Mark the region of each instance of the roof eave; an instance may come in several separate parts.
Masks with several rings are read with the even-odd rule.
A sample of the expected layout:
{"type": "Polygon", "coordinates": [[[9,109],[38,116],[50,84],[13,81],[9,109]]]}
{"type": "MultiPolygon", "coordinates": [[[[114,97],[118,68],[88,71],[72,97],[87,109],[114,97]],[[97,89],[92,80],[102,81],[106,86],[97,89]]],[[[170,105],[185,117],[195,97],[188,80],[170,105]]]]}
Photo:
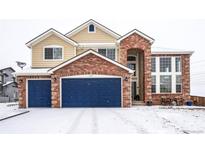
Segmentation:
{"type": "Polygon", "coordinates": [[[56,30],[52,28],[39,35],[25,44],[27,47],[31,48],[34,43],[35,45],[35,41],[36,42],[40,39],[47,35],[49,35],[49,33],[52,33],[56,35],[65,41],[73,45],[74,46],[78,46],[78,43],[71,39],[67,37],[61,33],[56,30]]]}
{"type": "Polygon", "coordinates": [[[135,29],[131,31],[121,37],[117,40],[117,43],[119,43],[126,38],[135,33],[139,35],[150,42],[152,44],[153,44],[155,40],[151,37],[136,29],[135,29]]]}
{"type": "Polygon", "coordinates": [[[50,69],[49,71],[48,69],[48,73],[52,73],[51,74],[55,71],[75,61],[81,58],[82,57],[86,56],[86,55],[91,53],[97,56],[99,56],[99,57],[112,63],[115,65],[118,65],[116,66],[120,67],[125,70],[132,74],[134,73],[134,70],[131,69],[117,62],[107,58],[108,57],[105,57],[101,55],[92,49],[88,49],[88,50],[81,54],[77,56],[72,59],[68,60],[67,62],[63,62],[63,63],[55,67],[50,69]]]}
{"type": "Polygon", "coordinates": [[[118,34],[112,30],[101,24],[92,19],[89,20],[79,26],[75,28],[69,32],[64,35],[70,37],[74,35],[84,28],[90,23],[96,24],[96,25],[108,33],[112,36],[117,39],[121,37],[122,36],[118,34]]]}
{"type": "Polygon", "coordinates": [[[191,55],[196,51],[153,51],[150,53],[154,55],[165,54],[169,54],[171,55],[174,54],[172,55],[177,54],[181,55],[186,54],[191,55]]]}
{"type": "Polygon", "coordinates": [[[52,74],[50,73],[15,73],[15,76],[37,76],[35,75],[42,76],[50,76],[52,74]]]}

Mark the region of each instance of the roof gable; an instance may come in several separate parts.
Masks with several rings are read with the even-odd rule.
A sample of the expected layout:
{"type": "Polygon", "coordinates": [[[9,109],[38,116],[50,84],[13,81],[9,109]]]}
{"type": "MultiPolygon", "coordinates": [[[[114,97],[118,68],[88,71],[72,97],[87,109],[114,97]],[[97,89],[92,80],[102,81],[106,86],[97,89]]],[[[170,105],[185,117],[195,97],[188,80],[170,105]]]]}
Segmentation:
{"type": "Polygon", "coordinates": [[[62,39],[70,44],[74,46],[77,46],[78,45],[77,42],[76,42],[73,40],[67,37],[61,33],[52,28],[39,35],[33,39],[26,43],[26,45],[30,48],[34,45],[38,43],[43,40],[52,35],[55,35],[62,39]]]}
{"type": "Polygon", "coordinates": [[[106,57],[101,55],[95,51],[91,49],[88,50],[79,55],[77,55],[77,56],[62,63],[54,67],[49,70],[48,69],[48,73],[52,73],[57,70],[77,60],[91,53],[92,54],[93,54],[115,65],[116,65],[121,68],[129,72],[130,73],[134,73],[134,70],[131,69],[121,64],[106,57]]]}
{"type": "Polygon", "coordinates": [[[0,71],[7,70],[12,70],[14,72],[16,71],[11,67],[5,67],[7,68],[3,68],[1,69],[0,67],[0,71]]]}
{"type": "Polygon", "coordinates": [[[92,19],[91,19],[86,22],[77,27],[71,31],[65,34],[67,37],[70,37],[76,34],[87,27],[87,26],[91,24],[95,25],[95,26],[108,34],[117,39],[122,36],[120,36],[120,35],[108,28],[92,19]]]}
{"type": "Polygon", "coordinates": [[[118,38],[117,42],[119,43],[126,38],[135,33],[139,35],[150,42],[151,43],[155,42],[154,41],[154,39],[140,31],[136,29],[135,29],[131,31],[119,38],[118,38]]]}

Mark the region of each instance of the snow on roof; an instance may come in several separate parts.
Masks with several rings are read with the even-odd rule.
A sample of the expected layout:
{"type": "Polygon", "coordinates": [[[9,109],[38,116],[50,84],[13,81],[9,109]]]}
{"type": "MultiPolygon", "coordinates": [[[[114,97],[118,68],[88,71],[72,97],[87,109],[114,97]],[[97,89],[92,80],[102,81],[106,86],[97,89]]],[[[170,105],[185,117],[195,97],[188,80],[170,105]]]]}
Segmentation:
{"type": "Polygon", "coordinates": [[[48,73],[49,68],[43,68],[37,69],[35,68],[31,69],[33,68],[29,68],[22,70],[12,74],[14,74],[14,75],[18,76],[25,75],[23,76],[28,75],[49,75],[52,73],[48,73]]]}
{"type": "Polygon", "coordinates": [[[14,81],[9,81],[4,84],[2,85],[5,86],[6,86],[10,84],[14,83],[14,81]]]}
{"type": "Polygon", "coordinates": [[[191,55],[195,52],[190,50],[176,49],[170,48],[160,47],[152,47],[151,50],[152,54],[189,54],[191,55]]]}
{"type": "Polygon", "coordinates": [[[4,66],[6,67],[0,67],[0,70],[10,69],[14,71],[15,73],[15,71],[12,67],[8,67],[4,66]]]}

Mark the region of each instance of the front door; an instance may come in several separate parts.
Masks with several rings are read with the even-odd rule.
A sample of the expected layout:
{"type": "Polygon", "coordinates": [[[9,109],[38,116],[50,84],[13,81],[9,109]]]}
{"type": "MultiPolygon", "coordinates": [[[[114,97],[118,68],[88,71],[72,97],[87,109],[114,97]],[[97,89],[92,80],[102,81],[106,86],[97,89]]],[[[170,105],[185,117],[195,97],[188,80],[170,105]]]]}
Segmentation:
{"type": "Polygon", "coordinates": [[[128,67],[133,70],[135,71],[132,77],[132,101],[138,101],[140,100],[139,91],[139,65],[138,56],[129,55],[127,61],[128,59],[128,67]]]}
{"type": "Polygon", "coordinates": [[[140,100],[139,93],[139,89],[137,83],[137,81],[132,81],[132,88],[131,86],[132,90],[132,101],[139,101],[140,100]]]}

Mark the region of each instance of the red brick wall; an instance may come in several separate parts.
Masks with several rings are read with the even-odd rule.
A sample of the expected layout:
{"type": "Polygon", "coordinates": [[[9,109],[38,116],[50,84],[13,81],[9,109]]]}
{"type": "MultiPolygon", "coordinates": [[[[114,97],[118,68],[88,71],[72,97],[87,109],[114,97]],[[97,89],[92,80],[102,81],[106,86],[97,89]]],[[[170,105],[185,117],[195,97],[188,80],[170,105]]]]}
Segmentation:
{"type": "Polygon", "coordinates": [[[129,49],[140,49],[142,52],[143,50],[144,58],[144,94],[144,100],[145,102],[152,99],[151,90],[151,46],[150,42],[139,35],[138,34],[134,33],[120,42],[120,43],[119,62],[123,64],[123,65],[127,65],[127,53],[129,49]]]}
{"type": "Polygon", "coordinates": [[[123,80],[123,107],[130,107],[131,105],[131,85],[130,83],[131,79],[131,75],[125,70],[93,54],[89,54],[72,63],[54,72],[55,73],[51,76],[52,80],[52,106],[55,107],[59,107],[60,105],[60,92],[59,94],[60,88],[60,79],[61,77],[79,75],[91,74],[96,75],[108,75],[119,76],[124,77],[122,78],[128,77],[128,81],[123,80]]]}

